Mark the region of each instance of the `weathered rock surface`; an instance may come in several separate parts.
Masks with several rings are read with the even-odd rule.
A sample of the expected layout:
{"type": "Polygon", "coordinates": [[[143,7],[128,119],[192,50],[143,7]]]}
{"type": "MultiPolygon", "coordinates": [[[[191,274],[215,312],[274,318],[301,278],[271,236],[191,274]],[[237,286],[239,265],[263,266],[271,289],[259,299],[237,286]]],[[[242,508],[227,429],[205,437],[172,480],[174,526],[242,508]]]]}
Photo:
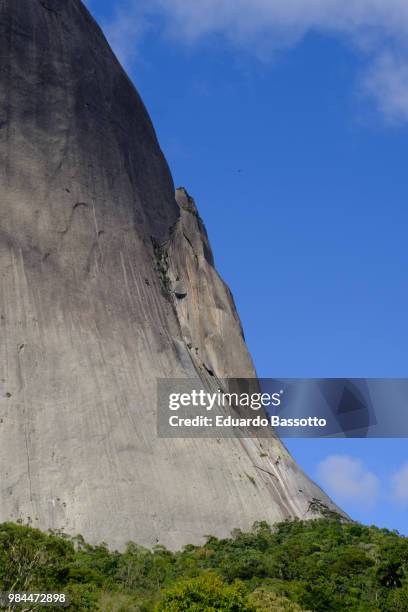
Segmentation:
{"type": "Polygon", "coordinates": [[[174,196],[173,182],[142,101],[111,51],[101,31],[79,0],[0,0],[0,521],[22,519],[44,529],[58,528],[118,547],[131,539],[149,546],[160,542],[172,548],[198,541],[206,534],[227,535],[233,527],[249,528],[255,520],[277,521],[289,517],[313,516],[313,498],[333,509],[332,503],[301,471],[278,440],[158,440],[156,433],[156,377],[217,376],[256,376],[230,292],[216,272],[206,232],[192,200],[183,189],[174,196]]]}

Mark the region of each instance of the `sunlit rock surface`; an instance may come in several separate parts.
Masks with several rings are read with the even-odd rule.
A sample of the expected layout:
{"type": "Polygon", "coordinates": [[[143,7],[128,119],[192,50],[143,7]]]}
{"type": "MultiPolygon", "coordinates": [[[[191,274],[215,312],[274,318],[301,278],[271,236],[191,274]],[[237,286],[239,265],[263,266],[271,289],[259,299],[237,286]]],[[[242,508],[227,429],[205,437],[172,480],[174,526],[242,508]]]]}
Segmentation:
{"type": "Polygon", "coordinates": [[[230,291],[215,271],[208,238],[192,198],[182,188],[175,194],[172,179],[143,103],[111,51],[101,31],[79,0],[0,0],[0,16],[0,521],[23,519],[42,529],[59,528],[117,547],[132,539],[149,547],[159,542],[173,548],[200,542],[207,533],[225,537],[233,527],[249,528],[255,520],[276,521],[290,517],[311,518],[321,503],[332,509],[331,501],[301,471],[278,440],[158,440],[156,432],[156,377],[255,377],[255,373],[230,291]]]}

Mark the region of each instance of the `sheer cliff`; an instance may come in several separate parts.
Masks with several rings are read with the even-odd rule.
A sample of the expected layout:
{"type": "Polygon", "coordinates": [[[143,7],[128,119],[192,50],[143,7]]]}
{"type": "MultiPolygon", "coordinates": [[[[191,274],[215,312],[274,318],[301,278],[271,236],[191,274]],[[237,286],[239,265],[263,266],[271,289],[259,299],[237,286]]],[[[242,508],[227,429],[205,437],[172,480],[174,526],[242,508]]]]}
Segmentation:
{"type": "Polygon", "coordinates": [[[335,508],[325,494],[304,475],[278,439],[259,440],[158,439],[156,432],[156,378],[161,377],[181,378],[198,375],[206,382],[210,371],[218,377],[256,377],[231,294],[216,272],[207,235],[192,198],[182,188],[175,193],[172,179],[142,100],[114,56],[101,31],[80,0],[0,0],[0,391],[0,521],[21,519],[41,528],[63,528],[70,533],[81,533],[90,540],[121,546],[130,539],[149,546],[159,542],[173,548],[199,541],[207,533],[225,537],[233,527],[249,528],[255,520],[277,521],[290,517],[310,518],[320,505],[335,508]]]}

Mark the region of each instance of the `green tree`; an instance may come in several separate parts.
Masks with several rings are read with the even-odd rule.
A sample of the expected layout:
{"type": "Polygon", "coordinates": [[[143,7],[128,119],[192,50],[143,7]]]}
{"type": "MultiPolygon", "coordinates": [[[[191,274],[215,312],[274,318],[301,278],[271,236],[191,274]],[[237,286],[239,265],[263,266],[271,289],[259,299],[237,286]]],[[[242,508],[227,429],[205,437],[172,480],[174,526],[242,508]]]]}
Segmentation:
{"type": "Polygon", "coordinates": [[[231,585],[227,585],[217,576],[213,574],[205,574],[196,578],[181,581],[167,591],[166,591],[162,600],[156,607],[156,612],[253,612],[254,609],[248,600],[242,583],[235,582],[231,585]]]}
{"type": "Polygon", "coordinates": [[[272,591],[260,588],[254,591],[248,598],[249,602],[253,605],[255,612],[309,612],[303,610],[300,606],[286,597],[278,595],[272,591]]]}
{"type": "Polygon", "coordinates": [[[405,585],[405,587],[394,589],[389,593],[383,608],[386,612],[408,612],[408,589],[405,585]]]}

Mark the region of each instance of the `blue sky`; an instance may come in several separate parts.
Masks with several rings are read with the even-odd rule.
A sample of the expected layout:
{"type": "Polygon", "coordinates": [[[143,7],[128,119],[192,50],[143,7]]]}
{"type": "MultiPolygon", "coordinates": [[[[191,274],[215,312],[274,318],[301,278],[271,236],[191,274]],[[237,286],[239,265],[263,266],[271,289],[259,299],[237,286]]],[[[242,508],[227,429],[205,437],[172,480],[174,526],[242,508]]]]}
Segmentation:
{"type": "MultiPolygon", "coordinates": [[[[184,185],[195,198],[208,229],[218,268],[233,290],[259,375],[266,377],[407,377],[408,313],[408,205],[407,145],[408,134],[408,6],[403,0],[329,0],[294,0],[291,4],[280,0],[203,0],[199,4],[180,0],[115,0],[89,0],[87,4],[103,27],[147,105],[177,185],[184,185]]],[[[408,533],[408,450],[405,440],[289,440],[288,446],[302,466],[356,519],[408,533]]]]}

